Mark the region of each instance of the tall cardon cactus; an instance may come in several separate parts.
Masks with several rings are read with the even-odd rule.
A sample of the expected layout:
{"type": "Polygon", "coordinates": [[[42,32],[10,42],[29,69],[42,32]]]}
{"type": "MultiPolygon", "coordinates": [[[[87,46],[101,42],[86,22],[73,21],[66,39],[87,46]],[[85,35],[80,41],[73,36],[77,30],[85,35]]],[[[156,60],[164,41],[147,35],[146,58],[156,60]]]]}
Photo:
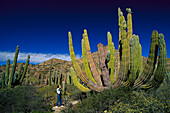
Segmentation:
{"type": "Polygon", "coordinates": [[[72,62],[73,66],[70,70],[71,76],[75,85],[83,92],[88,92],[92,90],[99,92],[110,87],[114,88],[121,87],[126,87],[134,89],[144,89],[146,90],[152,88],[158,88],[164,79],[164,76],[166,72],[166,62],[167,58],[166,45],[163,34],[158,34],[157,30],[152,31],[150,50],[148,59],[144,69],[143,70],[142,55],[142,50],[138,35],[133,34],[132,17],[132,13],[130,8],[125,9],[128,12],[127,17],[127,22],[120,8],[118,8],[118,12],[119,38],[119,47],[118,64],[117,73],[115,70],[115,49],[110,32],[107,33],[108,43],[108,48],[107,52],[104,51],[103,44],[97,44],[98,50],[100,70],[96,65],[92,56],[87,31],[85,28],[82,41],[82,51],[84,70],[81,69],[76,59],[74,51],[71,32],[68,32],[69,42],[69,49],[72,62]],[[83,83],[82,85],[77,79],[80,78],[83,83]],[[159,57],[158,54],[158,49],[159,51],[159,57]],[[153,76],[153,78],[150,77],[153,76]]]}

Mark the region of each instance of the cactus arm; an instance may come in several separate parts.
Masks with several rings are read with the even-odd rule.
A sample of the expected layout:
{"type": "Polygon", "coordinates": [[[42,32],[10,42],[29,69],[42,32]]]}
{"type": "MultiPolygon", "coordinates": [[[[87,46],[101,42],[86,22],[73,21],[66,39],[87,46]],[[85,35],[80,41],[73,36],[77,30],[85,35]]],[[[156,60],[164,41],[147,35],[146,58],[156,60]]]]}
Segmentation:
{"type": "Polygon", "coordinates": [[[137,35],[133,35],[132,39],[131,37],[130,40],[130,44],[129,42],[130,46],[130,73],[128,79],[125,83],[126,86],[131,87],[132,87],[137,77],[137,73],[140,73],[138,72],[139,68],[139,60],[138,60],[140,55],[139,53],[140,49],[139,38],[137,35]]]}
{"type": "Polygon", "coordinates": [[[128,39],[132,38],[133,31],[132,26],[132,14],[130,13],[132,13],[130,8],[126,8],[127,13],[128,11],[127,20],[127,37],[128,39]]]}
{"type": "Polygon", "coordinates": [[[19,46],[17,46],[15,53],[15,54],[12,67],[11,72],[9,78],[8,85],[11,89],[13,77],[15,72],[17,61],[19,50],[19,46]]]}
{"type": "Polygon", "coordinates": [[[142,55],[142,48],[140,44],[139,43],[139,48],[138,55],[139,53],[138,60],[138,64],[139,62],[138,69],[138,73],[137,77],[138,77],[142,74],[143,70],[143,66],[142,55]]]}
{"type": "Polygon", "coordinates": [[[158,46],[156,46],[158,43],[158,33],[155,29],[152,33],[151,40],[150,50],[149,57],[147,61],[147,64],[146,64],[144,69],[142,73],[139,77],[135,82],[133,88],[134,89],[135,89],[146,83],[150,78],[153,74],[157,58],[157,56],[158,46]]]}
{"type": "Polygon", "coordinates": [[[129,40],[126,36],[126,32],[125,28],[126,30],[126,26],[125,22],[127,21],[122,22],[124,23],[124,30],[122,32],[122,36],[121,43],[122,47],[121,50],[122,48],[121,52],[122,50],[122,55],[120,64],[119,75],[118,79],[116,80],[115,87],[121,86],[119,85],[121,84],[127,80],[129,71],[129,62],[130,58],[129,60],[130,52],[129,43],[128,39],[129,40]]]}
{"type": "Polygon", "coordinates": [[[60,70],[58,77],[58,85],[60,85],[61,81],[60,82],[62,70],[60,70]]]}
{"type": "Polygon", "coordinates": [[[9,77],[9,71],[10,63],[10,59],[8,59],[6,64],[5,73],[5,84],[7,85],[9,77]]]}
{"type": "Polygon", "coordinates": [[[55,71],[55,84],[57,84],[58,72],[59,71],[55,71]]]}
{"type": "Polygon", "coordinates": [[[15,72],[13,79],[13,84],[15,84],[18,76],[19,75],[15,72]]]}
{"type": "Polygon", "coordinates": [[[68,71],[67,76],[67,84],[70,84],[70,73],[68,71]]]}
{"type": "Polygon", "coordinates": [[[27,71],[27,68],[29,64],[30,55],[28,55],[27,58],[26,63],[24,67],[24,70],[22,74],[21,78],[19,82],[20,82],[21,85],[22,83],[27,71]]]}
{"type": "Polygon", "coordinates": [[[71,32],[68,33],[69,41],[69,48],[71,60],[73,64],[73,66],[75,70],[77,73],[77,74],[84,83],[88,83],[88,81],[87,77],[83,76],[82,70],[81,69],[78,63],[77,62],[77,61],[74,51],[73,47],[72,38],[71,32]]]}
{"type": "Polygon", "coordinates": [[[164,39],[164,35],[163,34],[159,34],[158,40],[159,52],[158,65],[155,73],[153,74],[155,74],[153,78],[150,82],[151,83],[146,84],[141,86],[142,89],[148,89],[154,87],[156,88],[160,86],[159,85],[163,82],[165,76],[166,70],[167,57],[166,44],[164,39]]]}
{"type": "Polygon", "coordinates": [[[2,88],[5,88],[5,72],[3,72],[1,76],[1,80],[2,88]]]}
{"type": "Polygon", "coordinates": [[[99,86],[102,86],[102,83],[99,72],[98,71],[95,63],[91,52],[89,41],[87,33],[87,32],[86,28],[84,31],[83,38],[85,42],[85,45],[87,52],[88,59],[91,70],[92,73],[95,80],[99,86]]]}
{"type": "Polygon", "coordinates": [[[49,74],[49,84],[51,87],[51,75],[52,63],[52,59],[51,61],[49,74]]]}
{"type": "Polygon", "coordinates": [[[14,73],[14,69],[15,67],[16,66],[12,65],[11,72],[9,77],[8,86],[9,87],[11,88],[12,86],[12,82],[13,78],[12,73],[14,73]]]}
{"type": "Polygon", "coordinates": [[[110,77],[109,75],[109,71],[106,65],[105,60],[105,54],[104,53],[103,44],[99,43],[97,46],[98,47],[99,57],[100,69],[102,70],[102,74],[105,87],[106,86],[111,86],[110,77]]]}
{"type": "Polygon", "coordinates": [[[82,49],[83,63],[84,67],[86,75],[87,75],[88,79],[92,81],[96,84],[96,82],[93,77],[89,66],[88,60],[87,53],[84,41],[84,39],[82,39],[82,49]]]}
{"type": "Polygon", "coordinates": [[[23,63],[21,63],[19,67],[17,80],[20,80],[21,76],[21,72],[23,65],[23,63]]]}
{"type": "Polygon", "coordinates": [[[77,62],[73,48],[72,39],[71,32],[68,33],[69,39],[69,48],[71,60],[73,64],[73,66],[76,72],[78,77],[91,89],[99,92],[105,90],[103,89],[107,89],[102,86],[99,86],[92,81],[88,79],[86,75],[81,69],[78,63],[77,62]]]}
{"type": "Polygon", "coordinates": [[[77,75],[73,68],[71,66],[70,71],[70,73],[74,84],[80,91],[85,92],[90,92],[90,89],[86,87],[79,83],[78,78],[77,80],[77,75]]]}
{"type": "Polygon", "coordinates": [[[115,81],[115,76],[114,78],[115,68],[115,50],[114,43],[112,41],[112,34],[111,36],[110,32],[107,33],[108,45],[108,51],[110,51],[110,57],[109,66],[110,78],[112,85],[115,81]]]}

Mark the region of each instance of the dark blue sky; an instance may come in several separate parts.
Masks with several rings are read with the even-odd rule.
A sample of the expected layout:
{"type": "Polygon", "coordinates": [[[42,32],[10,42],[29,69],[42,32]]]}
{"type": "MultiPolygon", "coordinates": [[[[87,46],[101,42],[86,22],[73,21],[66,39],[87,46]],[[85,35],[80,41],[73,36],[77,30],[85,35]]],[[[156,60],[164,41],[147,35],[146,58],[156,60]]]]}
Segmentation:
{"type": "MultiPolygon", "coordinates": [[[[168,0],[83,0],[29,0],[0,0],[0,38],[1,42],[0,47],[0,52],[14,52],[17,45],[20,45],[20,53],[38,53],[49,54],[47,53],[56,54],[69,54],[68,43],[68,37],[67,35],[68,31],[71,31],[73,36],[73,42],[75,53],[81,55],[81,41],[83,29],[87,29],[89,36],[90,43],[92,52],[97,51],[97,44],[100,43],[107,45],[107,31],[111,32],[116,49],[118,49],[118,21],[117,10],[119,6],[124,13],[125,18],[126,16],[126,8],[131,7],[133,14],[133,24],[134,34],[139,35],[142,48],[142,55],[148,57],[151,38],[151,34],[153,30],[158,30],[158,32],[164,34],[167,46],[167,52],[169,51],[170,45],[170,33],[169,29],[170,23],[170,9],[168,0]]],[[[4,64],[4,61],[0,61],[0,64],[4,64]]],[[[170,54],[168,52],[168,58],[170,58],[170,54]]]]}

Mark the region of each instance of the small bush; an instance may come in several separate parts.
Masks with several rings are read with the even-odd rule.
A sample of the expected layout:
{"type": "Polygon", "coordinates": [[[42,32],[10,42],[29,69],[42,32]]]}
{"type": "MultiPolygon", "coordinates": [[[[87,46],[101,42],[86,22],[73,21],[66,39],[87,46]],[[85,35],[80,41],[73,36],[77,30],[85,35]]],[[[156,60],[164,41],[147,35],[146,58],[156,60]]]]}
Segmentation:
{"type": "Polygon", "coordinates": [[[44,100],[44,99],[40,93],[40,92],[37,91],[37,88],[30,86],[24,87],[26,86],[18,86],[16,87],[11,89],[5,88],[7,89],[1,89],[0,92],[0,113],[11,112],[27,112],[38,111],[45,112],[50,111],[50,107],[51,108],[49,103],[45,103],[44,100]]]}

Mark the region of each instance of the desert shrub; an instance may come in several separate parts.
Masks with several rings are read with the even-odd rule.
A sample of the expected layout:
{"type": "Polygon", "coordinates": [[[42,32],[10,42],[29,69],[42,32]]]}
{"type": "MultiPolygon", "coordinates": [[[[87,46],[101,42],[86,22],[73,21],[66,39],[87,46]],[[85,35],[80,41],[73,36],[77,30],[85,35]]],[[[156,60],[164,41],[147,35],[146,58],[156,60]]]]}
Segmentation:
{"type": "Polygon", "coordinates": [[[54,104],[55,106],[55,104],[57,100],[57,95],[56,88],[57,90],[57,85],[54,84],[54,85],[43,87],[38,88],[38,90],[41,94],[44,99],[45,104],[46,103],[51,103],[49,104],[53,106],[54,104]]]}
{"type": "Polygon", "coordinates": [[[80,112],[84,113],[89,112],[87,113],[100,112],[144,112],[154,112],[152,113],[161,112],[170,112],[170,99],[169,95],[170,93],[169,84],[165,84],[167,85],[161,85],[161,87],[156,90],[143,91],[141,90],[137,91],[133,91],[122,88],[118,89],[109,89],[99,93],[94,92],[92,95],[81,101],[75,108],[67,107],[67,109],[66,109],[61,112],[68,113],[80,112]]]}
{"type": "Polygon", "coordinates": [[[27,112],[38,111],[45,112],[50,111],[50,107],[51,108],[49,103],[45,103],[44,100],[44,99],[40,93],[41,92],[38,92],[36,87],[28,86],[27,87],[23,86],[18,86],[16,87],[11,89],[5,88],[7,89],[1,89],[0,92],[0,113],[11,112],[27,112]]]}

